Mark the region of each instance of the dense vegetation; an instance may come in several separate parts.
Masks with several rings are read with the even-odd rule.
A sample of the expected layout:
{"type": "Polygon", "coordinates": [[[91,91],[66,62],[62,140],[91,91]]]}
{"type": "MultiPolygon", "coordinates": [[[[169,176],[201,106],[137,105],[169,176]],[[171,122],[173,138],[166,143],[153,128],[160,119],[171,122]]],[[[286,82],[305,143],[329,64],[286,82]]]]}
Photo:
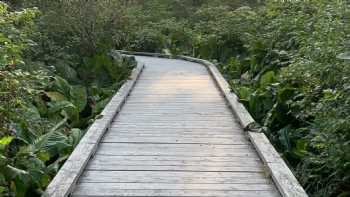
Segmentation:
{"type": "Polygon", "coordinates": [[[97,25],[94,29],[85,30],[88,24],[82,22],[87,18],[76,18],[73,9],[86,9],[81,4],[69,3],[65,4],[49,2],[41,2],[37,5],[50,7],[29,8],[16,10],[4,2],[0,2],[0,136],[0,196],[39,196],[77,144],[88,126],[103,108],[113,94],[128,76],[131,69],[135,64],[135,60],[120,55],[111,51],[112,46],[107,45],[114,36],[110,31],[102,26],[108,24],[101,20],[101,16],[95,16],[100,8],[90,5],[96,12],[94,17],[89,10],[92,25],[97,25]],[[67,10],[72,12],[63,12],[59,9],[67,10]]]}
{"type": "Polygon", "coordinates": [[[350,9],[348,1],[336,0],[284,1],[234,0],[75,0],[61,1],[37,0],[21,1],[9,1],[10,8],[1,2],[0,17],[0,29],[1,103],[0,107],[1,119],[0,151],[1,155],[0,190],[4,195],[24,196],[29,192],[40,194],[79,139],[90,120],[97,114],[113,92],[127,76],[133,63],[110,51],[114,48],[120,49],[188,55],[216,61],[236,93],[293,170],[299,180],[311,196],[350,196],[350,63],[349,58],[350,9]]]}

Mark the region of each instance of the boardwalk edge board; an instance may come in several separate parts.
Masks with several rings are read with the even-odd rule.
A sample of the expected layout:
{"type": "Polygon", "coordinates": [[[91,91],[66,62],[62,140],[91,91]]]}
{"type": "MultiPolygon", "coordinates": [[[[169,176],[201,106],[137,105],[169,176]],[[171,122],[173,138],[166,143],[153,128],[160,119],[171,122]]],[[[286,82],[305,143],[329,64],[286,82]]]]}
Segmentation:
{"type": "Polygon", "coordinates": [[[179,59],[201,64],[206,67],[216,83],[217,86],[225,98],[229,106],[239,121],[244,130],[248,131],[248,136],[253,145],[258,153],[259,156],[267,167],[276,186],[283,197],[306,197],[308,196],[292,172],[276,150],[272,145],[264,133],[258,132],[255,127],[257,124],[241,102],[240,103],[237,95],[232,92],[228,83],[214,64],[206,60],[185,56],[175,56],[166,54],[142,52],[134,52],[118,50],[118,52],[128,55],[150,56],[155,57],[173,59],[179,59]]]}
{"type": "Polygon", "coordinates": [[[96,151],[97,147],[103,136],[109,128],[114,118],[118,113],[121,109],[127,98],[129,94],[133,88],[144,67],[143,63],[137,63],[137,66],[133,70],[129,78],[121,87],[115,95],[114,95],[101,113],[99,118],[95,120],[93,124],[89,128],[84,136],[79,143],[70,156],[51,182],[42,196],[47,197],[65,197],[70,195],[74,188],[78,179],[81,175],[87,164],[89,160],[94,154],[96,151]]]}

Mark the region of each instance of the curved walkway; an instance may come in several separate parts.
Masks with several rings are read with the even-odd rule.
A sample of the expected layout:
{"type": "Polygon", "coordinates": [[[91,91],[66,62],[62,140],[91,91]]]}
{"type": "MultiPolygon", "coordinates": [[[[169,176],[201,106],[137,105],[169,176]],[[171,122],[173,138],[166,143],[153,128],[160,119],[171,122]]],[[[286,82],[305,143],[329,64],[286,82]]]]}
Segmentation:
{"type": "Polygon", "coordinates": [[[246,197],[253,196],[280,196],[273,182],[269,177],[267,171],[255,150],[212,79],[205,66],[187,61],[138,56],[137,60],[145,63],[145,67],[126,102],[99,145],[97,151],[86,167],[75,188],[73,196],[191,196],[201,197],[210,196],[223,197],[242,196],[246,197]]]}

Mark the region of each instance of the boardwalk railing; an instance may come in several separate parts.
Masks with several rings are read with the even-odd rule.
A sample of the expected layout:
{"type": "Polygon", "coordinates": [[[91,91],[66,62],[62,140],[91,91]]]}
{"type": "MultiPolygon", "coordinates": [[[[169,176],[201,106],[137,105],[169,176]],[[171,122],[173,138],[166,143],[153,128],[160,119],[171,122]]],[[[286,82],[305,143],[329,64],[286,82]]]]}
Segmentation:
{"type": "MultiPolygon", "coordinates": [[[[239,98],[230,90],[230,86],[218,70],[215,65],[208,61],[186,56],[174,56],[163,54],[138,52],[118,51],[124,54],[129,55],[147,56],[174,59],[180,59],[201,64],[205,66],[214,80],[218,88],[226,100],[228,105],[238,119],[242,127],[247,133],[251,142],[255,148],[268,170],[274,182],[282,196],[287,197],[303,197],[307,195],[291,171],[278,153],[271,144],[265,135],[259,129],[255,127],[256,123],[244,106],[239,102],[239,98]]],[[[73,191],[79,177],[86,166],[89,160],[94,154],[101,139],[109,127],[113,119],[118,113],[123,105],[142,71],[143,65],[138,62],[138,66],[134,69],[130,78],[120,89],[105,108],[101,114],[102,118],[96,120],[91,126],[83,138],[46,190],[44,196],[54,196],[56,197],[67,196],[73,191]]]]}
{"type": "Polygon", "coordinates": [[[101,139],[106,132],[109,128],[111,123],[122,107],[135,84],[145,65],[138,63],[135,69],[134,68],[128,81],[126,81],[116,94],[112,98],[101,113],[101,118],[95,120],[93,124],[89,128],[86,133],[70,156],[49,185],[46,190],[43,196],[52,197],[61,197],[70,195],[74,188],[79,177],[83,171],[87,164],[89,160],[94,154],[101,139]]]}

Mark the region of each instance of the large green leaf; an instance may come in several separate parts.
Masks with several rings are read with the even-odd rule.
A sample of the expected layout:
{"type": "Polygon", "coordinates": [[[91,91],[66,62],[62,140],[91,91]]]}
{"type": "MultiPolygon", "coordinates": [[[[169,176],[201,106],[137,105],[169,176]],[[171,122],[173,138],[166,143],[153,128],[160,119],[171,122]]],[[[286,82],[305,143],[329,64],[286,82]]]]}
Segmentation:
{"type": "Polygon", "coordinates": [[[55,79],[55,86],[59,92],[66,96],[70,96],[69,95],[71,87],[68,82],[64,79],[58,76],[56,76],[55,79]]]}
{"type": "Polygon", "coordinates": [[[49,107],[49,112],[50,116],[49,118],[57,119],[57,117],[61,117],[61,115],[68,115],[68,118],[72,120],[76,120],[79,115],[79,112],[76,106],[72,103],[68,101],[60,101],[56,102],[50,102],[48,103],[49,107]],[[65,113],[67,114],[62,114],[63,111],[67,112],[65,113]]]}
{"type": "Polygon", "coordinates": [[[37,96],[34,99],[34,101],[35,105],[41,116],[46,116],[48,111],[46,103],[41,97],[37,96]]]}
{"type": "MultiPolygon", "coordinates": [[[[0,154],[0,168],[1,169],[5,168],[3,167],[6,166],[9,162],[8,158],[6,157],[2,154],[0,154]]],[[[0,184],[3,184],[3,179],[2,175],[1,170],[0,171],[0,184]]]]}
{"type": "Polygon", "coordinates": [[[283,128],[278,131],[277,130],[278,136],[278,138],[280,143],[283,147],[283,149],[287,152],[291,151],[291,145],[289,133],[291,130],[289,125],[283,128]]]}
{"type": "Polygon", "coordinates": [[[87,103],[87,92],[85,87],[81,86],[72,86],[72,87],[70,91],[70,99],[73,104],[78,108],[79,112],[81,112],[85,107],[87,103]]]}
{"type": "Polygon", "coordinates": [[[4,194],[7,189],[6,187],[0,186],[0,195],[4,195],[4,194]]]}
{"type": "Polygon", "coordinates": [[[273,83],[276,81],[276,76],[274,71],[269,71],[265,73],[260,77],[260,85],[263,89],[264,88],[273,83]]]}
{"type": "Polygon", "coordinates": [[[295,88],[285,87],[283,88],[278,90],[277,95],[277,99],[280,104],[286,104],[288,100],[292,99],[294,95],[296,90],[295,88]]]}
{"type": "Polygon", "coordinates": [[[55,66],[57,71],[59,75],[71,82],[74,81],[72,82],[78,81],[78,75],[76,71],[71,67],[65,63],[63,62],[60,63],[56,65],[55,66]]]}
{"type": "Polygon", "coordinates": [[[32,144],[34,142],[37,137],[41,135],[41,132],[38,131],[28,127],[28,126],[24,124],[22,125],[18,125],[16,128],[16,139],[21,141],[25,143],[26,144],[32,144]]]}
{"type": "Polygon", "coordinates": [[[24,117],[29,121],[36,122],[34,121],[39,121],[41,120],[41,116],[39,111],[37,107],[32,104],[29,104],[23,108],[25,109],[24,113],[24,117]]]}
{"type": "Polygon", "coordinates": [[[13,189],[15,192],[15,196],[18,197],[25,197],[28,189],[33,183],[29,173],[27,171],[11,166],[8,165],[7,168],[7,173],[10,174],[10,175],[14,181],[15,184],[13,189]]]}
{"type": "Polygon", "coordinates": [[[6,146],[10,144],[14,138],[15,137],[9,136],[5,136],[1,138],[0,139],[0,152],[3,152],[5,150],[6,146]]]}
{"type": "Polygon", "coordinates": [[[70,133],[68,140],[69,138],[69,143],[71,146],[73,148],[77,146],[80,140],[83,136],[83,132],[79,129],[75,128],[70,131],[71,135],[70,133]]]}
{"type": "Polygon", "coordinates": [[[249,101],[251,99],[249,99],[252,94],[253,94],[253,90],[251,88],[245,87],[242,87],[238,88],[238,90],[239,96],[241,100],[249,101]]]}
{"type": "Polygon", "coordinates": [[[68,139],[65,135],[58,131],[52,131],[40,137],[39,137],[34,144],[35,150],[38,151],[45,151],[49,153],[50,153],[51,156],[54,156],[58,154],[64,149],[68,147],[69,147],[68,140],[68,139]]]}
{"type": "Polygon", "coordinates": [[[48,91],[50,92],[45,92],[46,95],[53,101],[63,101],[68,99],[61,93],[54,91],[48,91]]]}
{"type": "Polygon", "coordinates": [[[306,152],[307,145],[307,141],[302,139],[296,141],[296,146],[293,151],[294,154],[301,158],[305,155],[307,151],[306,152]]]}
{"type": "Polygon", "coordinates": [[[5,136],[1,138],[0,139],[0,145],[7,145],[11,143],[11,142],[14,138],[11,136],[5,136]]]}
{"type": "Polygon", "coordinates": [[[99,112],[103,110],[104,106],[107,105],[110,100],[111,99],[107,98],[102,100],[101,100],[96,103],[93,107],[93,112],[94,114],[98,114],[99,112]]]}

